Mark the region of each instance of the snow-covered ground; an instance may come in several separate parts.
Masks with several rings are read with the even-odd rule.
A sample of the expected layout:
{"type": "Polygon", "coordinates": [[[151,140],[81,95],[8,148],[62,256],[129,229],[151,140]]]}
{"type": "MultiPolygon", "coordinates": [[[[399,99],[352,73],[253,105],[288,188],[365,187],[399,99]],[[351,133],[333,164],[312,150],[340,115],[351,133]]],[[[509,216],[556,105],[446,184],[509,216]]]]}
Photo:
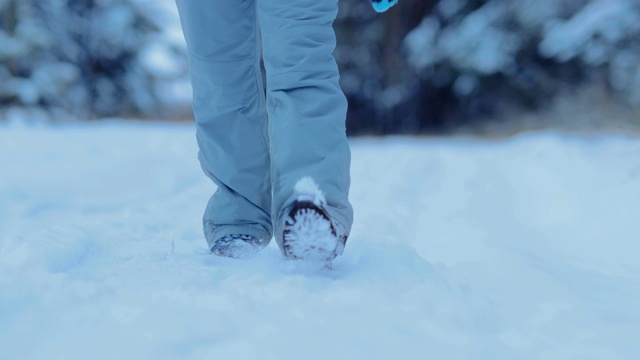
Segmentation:
{"type": "Polygon", "coordinates": [[[107,122],[89,125],[37,129],[14,126],[0,128],[0,359],[617,359],[636,359],[640,351],[640,138],[613,135],[569,136],[547,133],[524,134],[507,140],[393,138],[353,140],[352,198],[356,211],[356,222],[344,256],[336,260],[333,270],[317,270],[283,259],[274,242],[256,258],[245,262],[209,256],[200,229],[201,212],[214,187],[199,171],[192,125],[107,122]]]}

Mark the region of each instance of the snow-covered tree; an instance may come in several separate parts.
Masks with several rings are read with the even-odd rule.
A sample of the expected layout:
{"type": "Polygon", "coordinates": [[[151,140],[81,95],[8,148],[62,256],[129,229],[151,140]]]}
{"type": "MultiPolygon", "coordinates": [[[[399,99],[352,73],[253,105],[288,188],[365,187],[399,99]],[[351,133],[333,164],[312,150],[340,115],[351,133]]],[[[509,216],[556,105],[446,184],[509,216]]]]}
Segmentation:
{"type": "Polygon", "coordinates": [[[350,124],[353,131],[396,132],[433,131],[472,121],[477,118],[494,113],[504,104],[535,109],[543,107],[562,90],[574,89],[590,82],[605,80],[613,97],[634,106],[640,106],[640,0],[404,0],[387,14],[379,16],[365,9],[361,2],[341,2],[341,16],[338,21],[341,39],[337,54],[343,71],[343,85],[352,103],[350,124]]]}
{"type": "MultiPolygon", "coordinates": [[[[577,88],[588,82],[604,81],[613,97],[640,108],[640,0],[402,0],[386,14],[376,14],[369,1],[340,1],[340,11],[335,26],[339,39],[335,54],[341,69],[341,83],[350,102],[348,126],[351,133],[371,132],[377,133],[434,131],[456,126],[495,112],[503,104],[540,109],[561,90],[577,88]]],[[[187,56],[174,0],[0,0],[0,116],[13,108],[37,109],[56,118],[86,118],[110,116],[165,116],[173,111],[184,117],[190,102],[187,56]]]]}
{"type": "Polygon", "coordinates": [[[476,1],[468,0],[441,0],[407,36],[404,42],[408,63],[424,81],[446,88],[450,87],[459,99],[487,99],[493,101],[488,95],[498,95],[535,104],[546,95],[553,95],[558,87],[574,86],[603,74],[611,89],[632,105],[640,105],[640,0],[521,0],[517,1],[497,0],[476,1]]]}
{"type": "Polygon", "coordinates": [[[174,4],[167,1],[137,0],[124,1],[114,0],[0,0],[0,103],[7,108],[13,106],[46,108],[50,113],[70,114],[80,117],[131,115],[157,115],[168,109],[186,106],[189,95],[186,55],[174,4]]]}

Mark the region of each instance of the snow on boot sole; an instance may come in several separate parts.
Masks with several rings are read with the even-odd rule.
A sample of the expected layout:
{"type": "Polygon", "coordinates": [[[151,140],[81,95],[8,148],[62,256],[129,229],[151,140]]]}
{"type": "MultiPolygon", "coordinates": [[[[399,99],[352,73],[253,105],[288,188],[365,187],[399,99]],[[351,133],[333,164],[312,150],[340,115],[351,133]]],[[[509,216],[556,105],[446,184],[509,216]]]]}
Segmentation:
{"type": "Polygon", "coordinates": [[[283,245],[285,256],[291,259],[305,260],[323,262],[330,262],[337,256],[339,247],[339,237],[326,211],[312,202],[313,201],[298,200],[293,205],[286,220],[283,237],[283,245]]]}

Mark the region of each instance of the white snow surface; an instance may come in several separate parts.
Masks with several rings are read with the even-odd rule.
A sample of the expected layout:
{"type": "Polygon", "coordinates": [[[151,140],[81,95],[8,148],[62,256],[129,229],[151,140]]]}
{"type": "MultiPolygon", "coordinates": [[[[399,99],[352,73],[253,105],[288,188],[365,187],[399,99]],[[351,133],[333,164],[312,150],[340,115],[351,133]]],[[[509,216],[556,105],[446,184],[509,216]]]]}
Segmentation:
{"type": "Polygon", "coordinates": [[[193,125],[111,122],[50,128],[0,127],[0,359],[546,359],[635,359],[640,353],[640,230],[640,139],[618,135],[570,136],[548,132],[524,134],[507,140],[393,138],[352,140],[352,201],[357,215],[344,255],[335,260],[333,269],[309,269],[305,264],[284,259],[274,241],[253,260],[232,260],[209,255],[201,231],[201,214],[214,187],[198,167],[193,125]]]}

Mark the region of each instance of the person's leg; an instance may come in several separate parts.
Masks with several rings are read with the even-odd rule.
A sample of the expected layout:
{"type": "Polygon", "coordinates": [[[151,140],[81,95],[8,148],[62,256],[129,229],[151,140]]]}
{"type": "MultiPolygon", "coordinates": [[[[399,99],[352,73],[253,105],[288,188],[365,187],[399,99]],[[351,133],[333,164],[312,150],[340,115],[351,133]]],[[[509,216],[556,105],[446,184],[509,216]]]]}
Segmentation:
{"type": "Polygon", "coordinates": [[[218,186],[207,206],[204,217],[205,236],[210,247],[225,236],[225,241],[234,240],[227,235],[239,234],[255,236],[266,244],[272,238],[270,157],[267,133],[267,123],[262,82],[259,65],[260,49],[254,0],[176,0],[189,52],[190,68],[193,90],[193,108],[196,121],[196,135],[199,147],[199,157],[203,170],[218,186]]]}
{"type": "Polygon", "coordinates": [[[313,179],[319,186],[326,199],[326,211],[345,236],[349,233],[353,218],[352,208],[347,198],[350,182],[350,151],[346,136],[345,122],[347,106],[346,99],[339,85],[338,67],[332,54],[336,40],[332,25],[338,10],[338,0],[257,0],[259,24],[262,32],[263,56],[267,74],[267,108],[269,116],[269,135],[271,146],[272,165],[274,234],[281,248],[285,221],[297,196],[294,190],[297,182],[306,177],[313,179]]]}

